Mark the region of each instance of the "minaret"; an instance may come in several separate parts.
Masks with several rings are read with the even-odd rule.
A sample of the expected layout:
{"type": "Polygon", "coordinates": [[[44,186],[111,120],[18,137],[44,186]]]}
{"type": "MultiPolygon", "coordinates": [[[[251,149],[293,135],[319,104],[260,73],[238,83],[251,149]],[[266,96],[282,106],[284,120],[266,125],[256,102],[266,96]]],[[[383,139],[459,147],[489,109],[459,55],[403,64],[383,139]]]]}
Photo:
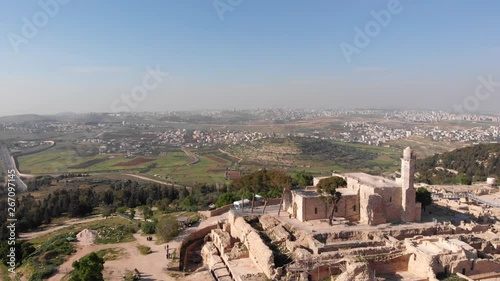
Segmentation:
{"type": "Polygon", "coordinates": [[[416,158],[411,148],[407,147],[403,152],[403,155],[401,169],[402,193],[402,215],[401,220],[404,222],[412,222],[416,220],[416,204],[415,200],[416,196],[416,192],[414,186],[414,180],[415,164],[416,158]]]}

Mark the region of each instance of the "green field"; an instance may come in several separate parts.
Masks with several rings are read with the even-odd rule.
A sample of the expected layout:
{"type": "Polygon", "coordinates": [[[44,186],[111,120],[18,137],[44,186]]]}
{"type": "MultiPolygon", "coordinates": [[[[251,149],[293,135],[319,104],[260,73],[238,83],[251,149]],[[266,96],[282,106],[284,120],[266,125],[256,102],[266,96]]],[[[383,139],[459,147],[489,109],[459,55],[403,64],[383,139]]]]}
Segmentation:
{"type": "MultiPolygon", "coordinates": [[[[79,232],[85,229],[94,230],[109,229],[118,230],[124,227],[133,228],[137,227],[133,223],[126,219],[116,216],[118,217],[109,217],[105,219],[92,221],[67,227],[53,232],[30,240],[29,242],[37,247],[43,244],[47,241],[54,237],[62,234],[69,235],[75,235],[79,232]]],[[[120,232],[121,237],[115,236],[115,232],[110,232],[109,237],[115,239],[120,238],[121,242],[127,242],[134,241],[133,235],[128,233],[124,235],[120,232]]],[[[97,239],[96,243],[106,244],[110,244],[110,241],[104,241],[97,239]]]]}
{"type": "Polygon", "coordinates": [[[192,184],[198,182],[207,182],[211,183],[224,181],[224,174],[225,168],[232,165],[231,160],[222,158],[217,151],[200,151],[199,162],[192,165],[186,165],[192,161],[182,150],[178,149],[168,153],[164,156],[144,157],[137,157],[127,158],[124,154],[102,155],[86,155],[80,151],[74,144],[66,142],[58,143],[54,147],[40,153],[22,156],[17,159],[19,164],[20,169],[23,173],[39,175],[48,174],[79,173],[129,173],[138,174],[152,178],[177,183],[192,184]],[[148,159],[152,161],[140,164],[127,166],[117,164],[135,161],[139,159],[148,159]]]}
{"type": "Polygon", "coordinates": [[[164,157],[137,157],[127,158],[124,154],[101,155],[86,155],[78,152],[75,146],[69,143],[59,143],[51,149],[39,153],[19,157],[18,161],[20,169],[23,173],[38,174],[82,173],[109,172],[138,172],[145,169],[152,164],[157,164],[157,169],[150,170],[152,172],[160,172],[161,170],[184,165],[191,161],[181,150],[169,153],[164,157]],[[117,164],[130,162],[140,158],[152,159],[152,161],[136,165],[127,166],[123,165],[118,166],[117,164]]]}
{"type": "Polygon", "coordinates": [[[332,170],[340,172],[354,171],[381,174],[398,170],[401,152],[399,148],[379,147],[360,144],[341,143],[326,141],[287,139],[279,140],[258,142],[223,148],[232,155],[244,160],[238,163],[237,159],[223,153],[216,148],[203,148],[191,150],[200,158],[196,164],[187,165],[193,161],[180,148],[169,149],[165,156],[134,157],[128,158],[124,154],[99,155],[94,152],[98,145],[88,145],[83,148],[73,143],[67,142],[60,142],[48,150],[38,153],[19,157],[18,162],[23,173],[39,175],[46,174],[81,173],[128,173],[141,175],[153,179],[182,184],[191,185],[198,183],[226,183],[224,173],[226,168],[233,168],[237,166],[244,172],[250,172],[265,167],[271,169],[280,169],[290,172],[307,171],[317,175],[330,174],[332,170]]]}

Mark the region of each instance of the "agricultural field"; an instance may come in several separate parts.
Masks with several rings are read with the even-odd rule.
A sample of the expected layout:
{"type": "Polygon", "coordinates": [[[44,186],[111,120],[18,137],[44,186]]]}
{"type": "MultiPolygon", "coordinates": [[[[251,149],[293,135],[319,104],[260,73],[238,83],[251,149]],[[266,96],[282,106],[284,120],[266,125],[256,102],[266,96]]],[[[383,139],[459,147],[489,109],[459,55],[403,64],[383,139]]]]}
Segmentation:
{"type": "Polygon", "coordinates": [[[54,147],[39,153],[18,157],[19,168],[23,173],[36,175],[72,173],[128,173],[137,174],[174,183],[193,184],[197,182],[207,183],[224,182],[224,172],[226,167],[230,167],[235,160],[221,153],[217,149],[207,150],[193,150],[192,152],[199,156],[199,162],[189,165],[193,160],[180,149],[175,149],[163,156],[133,157],[127,157],[122,154],[111,154],[102,155],[96,154],[97,145],[89,145],[84,148],[68,142],[59,142],[54,147]]]}
{"type": "Polygon", "coordinates": [[[112,154],[100,155],[95,152],[97,145],[89,145],[84,150],[83,148],[67,142],[57,144],[52,148],[40,153],[18,157],[19,168],[23,173],[36,174],[86,173],[119,172],[124,171],[131,172],[143,170],[154,164],[159,167],[164,167],[182,165],[189,162],[189,158],[181,151],[172,152],[163,157],[133,157],[129,158],[122,154],[112,154]]]}
{"type": "Polygon", "coordinates": [[[396,170],[399,166],[401,150],[394,148],[380,147],[357,144],[341,143],[323,140],[313,139],[299,139],[291,138],[282,140],[268,140],[255,143],[238,146],[234,146],[227,149],[230,154],[242,159],[241,165],[274,167],[292,172],[303,171],[311,172],[315,175],[320,175],[331,174],[332,169],[339,172],[356,171],[380,174],[396,170]]]}
{"type": "Polygon", "coordinates": [[[413,136],[409,138],[388,142],[387,144],[391,146],[399,149],[403,149],[409,146],[416,152],[418,158],[424,158],[450,151],[467,146],[468,144],[456,142],[437,142],[427,138],[413,136]]]}
{"type": "Polygon", "coordinates": [[[147,156],[127,157],[122,154],[110,154],[100,155],[96,153],[97,145],[89,145],[83,146],[68,142],[59,142],[54,147],[39,153],[18,157],[19,168],[23,173],[39,175],[44,174],[83,173],[127,173],[141,175],[152,179],[181,184],[192,185],[199,183],[227,183],[224,174],[226,168],[234,169],[238,168],[244,172],[249,172],[265,167],[272,169],[279,169],[290,172],[306,171],[318,175],[330,174],[332,170],[340,172],[357,171],[380,174],[396,171],[399,166],[400,148],[378,147],[359,144],[341,143],[316,139],[294,138],[285,139],[269,140],[221,148],[203,148],[193,149],[187,153],[195,154],[198,159],[197,163],[179,148],[174,148],[163,156],[147,156]]]}

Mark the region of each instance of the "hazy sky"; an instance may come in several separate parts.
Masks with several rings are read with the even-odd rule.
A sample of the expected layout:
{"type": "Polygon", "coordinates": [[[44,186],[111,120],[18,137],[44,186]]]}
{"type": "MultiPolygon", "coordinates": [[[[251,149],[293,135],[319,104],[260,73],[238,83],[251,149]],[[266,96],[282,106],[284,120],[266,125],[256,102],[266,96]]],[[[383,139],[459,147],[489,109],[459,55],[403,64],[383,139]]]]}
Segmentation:
{"type": "MultiPolygon", "coordinates": [[[[273,107],[312,107],[316,108],[367,107],[441,108],[451,110],[454,105],[473,100],[479,76],[500,82],[500,30],[500,2],[495,0],[479,1],[402,1],[264,0],[40,0],[34,1],[0,0],[0,115],[28,113],[44,113],[127,110],[144,111],[273,107]],[[158,68],[169,76],[147,77],[148,69],[158,68]],[[122,99],[122,94],[133,98],[126,103],[122,99]],[[344,54],[347,50],[352,52],[348,60],[344,54]]],[[[482,86],[478,110],[495,110],[500,104],[500,83],[492,82],[489,87],[482,86]]]]}

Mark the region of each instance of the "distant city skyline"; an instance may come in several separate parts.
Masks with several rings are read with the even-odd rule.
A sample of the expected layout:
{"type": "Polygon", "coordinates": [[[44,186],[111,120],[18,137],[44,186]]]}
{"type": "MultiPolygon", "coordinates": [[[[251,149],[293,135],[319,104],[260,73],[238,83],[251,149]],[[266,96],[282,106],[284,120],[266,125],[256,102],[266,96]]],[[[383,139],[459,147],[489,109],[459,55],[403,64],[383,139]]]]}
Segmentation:
{"type": "Polygon", "coordinates": [[[351,1],[268,1],[262,0],[244,1],[225,10],[213,3],[231,3],[227,1],[133,1],[31,0],[27,1],[6,1],[0,11],[0,101],[2,105],[0,116],[23,114],[54,114],[62,112],[115,112],[125,108],[132,111],[151,111],[277,108],[336,108],[439,109],[453,112],[458,104],[469,113],[496,111],[500,100],[500,38],[494,36],[500,23],[497,13],[500,4],[496,1],[448,1],[430,2],[401,0],[351,1]],[[161,73],[151,74],[156,69],[161,73]]]}

